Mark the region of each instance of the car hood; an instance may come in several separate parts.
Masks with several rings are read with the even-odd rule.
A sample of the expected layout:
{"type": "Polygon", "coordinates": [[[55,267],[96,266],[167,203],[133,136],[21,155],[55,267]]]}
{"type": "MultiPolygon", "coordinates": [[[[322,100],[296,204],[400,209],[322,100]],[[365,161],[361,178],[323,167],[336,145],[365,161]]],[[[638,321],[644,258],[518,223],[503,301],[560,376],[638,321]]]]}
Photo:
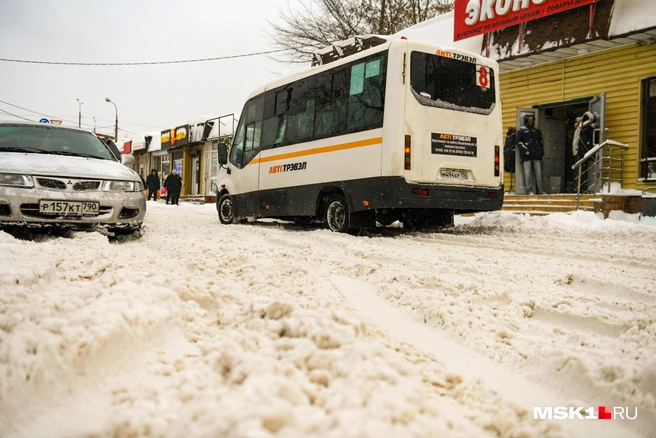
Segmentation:
{"type": "Polygon", "coordinates": [[[0,152],[0,173],[15,173],[45,176],[54,176],[76,178],[104,179],[140,181],[138,174],[131,169],[115,161],[91,158],[45,154],[9,152],[0,152]]]}

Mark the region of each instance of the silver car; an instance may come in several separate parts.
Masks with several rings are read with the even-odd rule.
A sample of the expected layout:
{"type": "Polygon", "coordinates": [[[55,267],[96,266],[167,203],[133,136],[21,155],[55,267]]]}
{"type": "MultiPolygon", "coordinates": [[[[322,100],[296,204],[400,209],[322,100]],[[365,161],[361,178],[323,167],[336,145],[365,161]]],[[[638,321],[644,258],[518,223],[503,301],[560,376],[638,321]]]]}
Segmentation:
{"type": "Polygon", "coordinates": [[[0,229],[32,227],[54,227],[59,229],[92,230],[105,231],[114,235],[139,234],[146,211],[146,201],[141,179],[137,173],[117,161],[107,145],[92,133],[80,129],[36,123],[0,122],[0,229]]]}

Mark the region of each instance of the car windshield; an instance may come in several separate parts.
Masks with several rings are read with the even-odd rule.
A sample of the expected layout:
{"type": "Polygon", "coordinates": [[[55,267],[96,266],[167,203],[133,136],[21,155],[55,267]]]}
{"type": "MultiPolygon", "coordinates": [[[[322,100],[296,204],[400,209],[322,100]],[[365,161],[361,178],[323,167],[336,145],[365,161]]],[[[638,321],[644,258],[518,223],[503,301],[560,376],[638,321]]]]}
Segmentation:
{"type": "Polygon", "coordinates": [[[112,159],[110,152],[106,146],[93,134],[75,130],[56,127],[13,124],[0,124],[0,152],[21,152],[79,156],[103,159],[112,159]]]}

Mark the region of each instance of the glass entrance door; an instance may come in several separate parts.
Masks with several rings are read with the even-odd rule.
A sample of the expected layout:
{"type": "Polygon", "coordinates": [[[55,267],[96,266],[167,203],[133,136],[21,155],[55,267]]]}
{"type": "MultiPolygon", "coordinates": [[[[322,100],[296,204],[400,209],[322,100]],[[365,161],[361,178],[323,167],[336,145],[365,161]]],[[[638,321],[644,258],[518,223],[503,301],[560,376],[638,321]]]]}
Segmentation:
{"type": "Polygon", "coordinates": [[[200,159],[197,155],[196,157],[192,157],[192,168],[191,191],[190,195],[199,195],[200,167],[200,159]]]}

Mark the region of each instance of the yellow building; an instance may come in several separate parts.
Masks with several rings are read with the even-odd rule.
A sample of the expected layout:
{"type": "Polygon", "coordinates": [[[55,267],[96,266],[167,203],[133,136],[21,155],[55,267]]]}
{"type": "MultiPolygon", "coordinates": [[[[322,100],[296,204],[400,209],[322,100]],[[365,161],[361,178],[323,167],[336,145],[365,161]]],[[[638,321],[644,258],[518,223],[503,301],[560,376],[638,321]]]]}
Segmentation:
{"type": "MultiPolygon", "coordinates": [[[[535,51],[500,63],[502,72],[500,77],[504,127],[521,124],[521,108],[536,109],[545,143],[545,158],[543,162],[543,180],[547,193],[576,192],[576,170],[571,168],[582,157],[574,155],[572,150],[576,120],[598,102],[600,108],[594,108],[597,126],[603,124],[604,134],[599,133],[595,143],[608,139],[628,145],[622,157],[621,148],[615,151],[612,179],[620,182],[623,189],[641,189],[656,185],[656,43],[655,29],[633,29],[629,34],[614,24],[614,20],[623,20],[627,14],[610,1],[597,3],[592,29],[589,24],[590,16],[573,10],[527,24],[527,28],[536,30],[533,44],[546,46],[550,34],[538,30],[555,24],[578,24],[580,30],[608,36],[583,41],[548,51],[535,51]],[[542,41],[536,40],[541,35],[542,41]]],[[[643,12],[656,25],[656,2],[643,1],[643,12]]],[[[507,188],[517,189],[517,184],[511,184],[511,174],[506,172],[504,181],[507,188]]]]}

